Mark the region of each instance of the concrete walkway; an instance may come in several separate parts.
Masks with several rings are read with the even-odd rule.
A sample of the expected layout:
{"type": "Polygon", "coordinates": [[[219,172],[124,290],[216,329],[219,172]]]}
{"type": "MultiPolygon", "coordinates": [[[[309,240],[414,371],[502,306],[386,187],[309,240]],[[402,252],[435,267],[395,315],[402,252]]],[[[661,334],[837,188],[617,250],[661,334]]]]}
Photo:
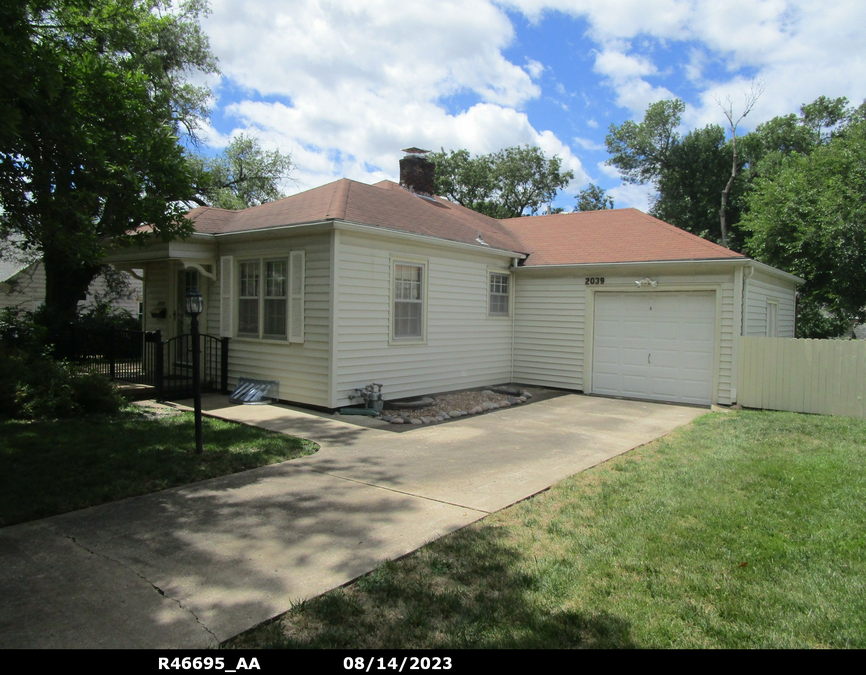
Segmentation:
{"type": "Polygon", "coordinates": [[[0,647],[162,648],[211,646],[290,608],[291,604],[334,588],[392,559],[544,489],[566,477],[654,439],[706,412],[695,408],[569,395],[527,405],[397,433],[388,428],[367,428],[282,406],[232,406],[224,396],[204,399],[207,413],[315,440],[322,448],[313,456],[0,530],[0,647]]]}

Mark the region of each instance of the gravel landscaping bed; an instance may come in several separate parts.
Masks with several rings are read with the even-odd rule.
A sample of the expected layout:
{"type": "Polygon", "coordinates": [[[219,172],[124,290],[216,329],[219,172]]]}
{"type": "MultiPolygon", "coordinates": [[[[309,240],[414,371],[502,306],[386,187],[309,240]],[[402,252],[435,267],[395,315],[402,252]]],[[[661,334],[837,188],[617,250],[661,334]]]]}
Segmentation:
{"type": "Polygon", "coordinates": [[[433,396],[433,402],[428,406],[420,408],[385,410],[378,419],[394,424],[430,424],[464,416],[478,414],[497,409],[519,405],[532,397],[531,393],[524,389],[515,390],[511,395],[488,389],[483,390],[470,390],[433,396]]]}

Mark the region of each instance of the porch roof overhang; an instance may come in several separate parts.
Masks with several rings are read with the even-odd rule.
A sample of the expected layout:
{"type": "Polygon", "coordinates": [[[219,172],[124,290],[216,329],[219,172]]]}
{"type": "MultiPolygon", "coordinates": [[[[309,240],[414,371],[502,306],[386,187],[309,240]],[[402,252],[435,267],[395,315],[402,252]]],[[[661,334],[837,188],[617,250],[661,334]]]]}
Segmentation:
{"type": "Polygon", "coordinates": [[[173,240],[169,242],[157,241],[141,246],[133,246],[114,249],[108,252],[104,261],[118,267],[131,266],[140,268],[142,263],[170,260],[196,260],[200,262],[212,263],[216,257],[216,243],[212,234],[195,233],[184,239],[173,240]]]}

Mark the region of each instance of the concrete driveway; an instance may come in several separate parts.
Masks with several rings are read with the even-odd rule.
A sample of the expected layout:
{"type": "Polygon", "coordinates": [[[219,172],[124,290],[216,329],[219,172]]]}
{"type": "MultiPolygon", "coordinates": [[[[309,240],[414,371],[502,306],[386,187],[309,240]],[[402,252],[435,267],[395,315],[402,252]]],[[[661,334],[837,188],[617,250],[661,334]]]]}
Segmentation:
{"type": "Polygon", "coordinates": [[[211,646],[290,608],[291,604],[334,588],[390,560],[546,488],[564,478],[652,440],[706,412],[698,408],[568,395],[397,434],[388,429],[366,428],[282,406],[230,406],[225,397],[205,398],[208,414],[254,424],[314,440],[322,445],[314,456],[0,530],[0,647],[162,648],[211,646]]]}

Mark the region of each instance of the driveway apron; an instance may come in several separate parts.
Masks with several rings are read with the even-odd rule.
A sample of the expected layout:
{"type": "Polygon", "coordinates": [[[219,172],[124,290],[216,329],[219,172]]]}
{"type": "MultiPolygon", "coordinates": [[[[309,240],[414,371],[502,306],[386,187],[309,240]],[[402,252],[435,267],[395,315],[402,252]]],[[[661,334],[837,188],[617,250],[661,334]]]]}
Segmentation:
{"type": "Polygon", "coordinates": [[[704,413],[705,409],[571,395],[437,425],[396,432],[387,427],[365,428],[283,406],[230,406],[222,396],[205,399],[207,414],[253,424],[316,441],[322,448],[313,456],[20,525],[0,529],[0,647],[163,648],[212,646],[290,608],[293,603],[337,587],[392,559],[544,489],[562,479],[661,436],[704,413]]]}

